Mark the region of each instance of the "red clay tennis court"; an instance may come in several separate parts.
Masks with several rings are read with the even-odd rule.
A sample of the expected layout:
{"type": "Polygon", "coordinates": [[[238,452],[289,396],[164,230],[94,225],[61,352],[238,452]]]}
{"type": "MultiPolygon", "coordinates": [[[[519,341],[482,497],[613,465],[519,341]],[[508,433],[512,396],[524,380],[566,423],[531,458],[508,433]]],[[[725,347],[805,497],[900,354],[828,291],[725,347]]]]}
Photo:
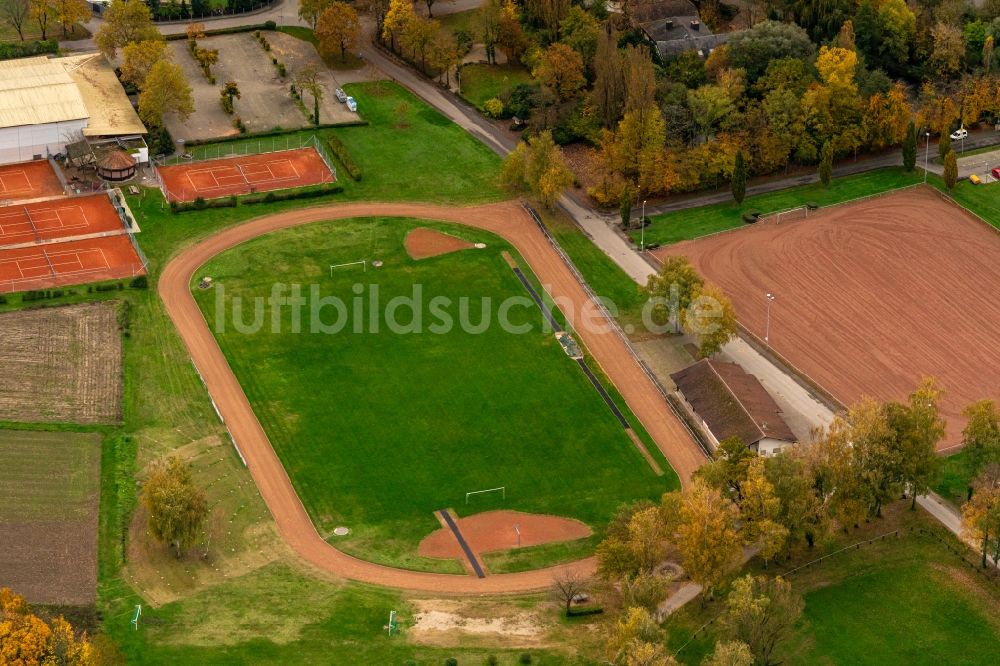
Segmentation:
{"type": "Polygon", "coordinates": [[[166,192],[169,201],[188,202],[201,198],[206,199],[291,188],[333,182],[336,178],[314,147],[204,161],[181,165],[157,167],[166,192]]]}
{"type": "Polygon", "coordinates": [[[0,207],[0,247],[96,233],[124,230],[122,221],[105,193],[91,196],[59,199],[20,205],[16,204],[0,207]]]}
{"type": "Polygon", "coordinates": [[[0,166],[0,200],[20,200],[56,196],[64,194],[63,187],[52,166],[46,159],[0,166]]]}
{"type": "Polygon", "coordinates": [[[72,241],[18,248],[0,249],[0,293],[73,285],[104,280],[127,278],[145,274],[145,267],[127,235],[72,241]]]}

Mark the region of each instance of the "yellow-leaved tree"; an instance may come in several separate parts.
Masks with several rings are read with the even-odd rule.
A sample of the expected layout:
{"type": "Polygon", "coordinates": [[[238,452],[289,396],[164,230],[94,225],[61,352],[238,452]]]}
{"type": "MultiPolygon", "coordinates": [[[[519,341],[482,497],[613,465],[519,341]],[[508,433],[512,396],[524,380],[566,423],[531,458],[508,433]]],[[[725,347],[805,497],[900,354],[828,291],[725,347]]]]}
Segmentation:
{"type": "Polygon", "coordinates": [[[97,656],[85,634],[77,638],[71,625],[61,615],[47,621],[32,613],[24,598],[7,588],[0,588],[0,664],[22,665],[26,666],[56,664],[67,666],[90,666],[98,663],[97,656]]]}
{"type": "Polygon", "coordinates": [[[555,143],[549,130],[530,138],[527,143],[521,142],[505,159],[501,174],[502,181],[509,186],[531,192],[544,206],[551,208],[555,202],[574,181],[574,176],[567,164],[560,148],[555,143]]]}

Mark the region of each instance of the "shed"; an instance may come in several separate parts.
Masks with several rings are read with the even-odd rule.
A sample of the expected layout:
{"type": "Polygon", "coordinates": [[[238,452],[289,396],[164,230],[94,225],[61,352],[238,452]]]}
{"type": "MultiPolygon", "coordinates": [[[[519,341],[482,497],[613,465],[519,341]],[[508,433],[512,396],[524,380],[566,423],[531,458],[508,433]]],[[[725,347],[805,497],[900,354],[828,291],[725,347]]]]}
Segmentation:
{"type": "Polygon", "coordinates": [[[113,150],[108,152],[99,159],[97,163],[97,172],[99,177],[106,181],[117,183],[127,181],[135,177],[136,173],[136,160],[122,150],[113,150]]]}

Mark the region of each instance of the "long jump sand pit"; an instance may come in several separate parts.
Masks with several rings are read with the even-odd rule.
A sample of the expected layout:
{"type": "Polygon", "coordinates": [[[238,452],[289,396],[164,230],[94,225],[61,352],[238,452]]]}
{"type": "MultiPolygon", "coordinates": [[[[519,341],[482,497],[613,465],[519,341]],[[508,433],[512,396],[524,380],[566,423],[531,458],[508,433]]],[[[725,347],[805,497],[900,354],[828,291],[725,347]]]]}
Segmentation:
{"type": "MultiPolygon", "coordinates": [[[[475,554],[574,540],[587,537],[591,534],[590,528],[580,521],[563,517],[504,510],[498,510],[475,514],[455,521],[461,533],[475,554]]],[[[421,541],[417,552],[422,556],[440,558],[465,558],[464,552],[450,529],[444,527],[431,533],[421,541]]]]}
{"type": "Polygon", "coordinates": [[[865,202],[820,211],[793,221],[763,221],[753,227],[674,245],[657,251],[656,256],[686,255],[706,278],[722,287],[733,300],[741,324],[763,339],[767,313],[766,293],[774,294],[770,317],[770,345],[795,366],[847,405],[866,395],[882,400],[902,400],[923,376],[935,376],[945,392],[941,409],[949,424],[941,448],[959,443],[964,423],[961,412],[968,403],[984,398],[1000,399],[1000,297],[1000,234],[929,188],[916,188],[865,202]]]}

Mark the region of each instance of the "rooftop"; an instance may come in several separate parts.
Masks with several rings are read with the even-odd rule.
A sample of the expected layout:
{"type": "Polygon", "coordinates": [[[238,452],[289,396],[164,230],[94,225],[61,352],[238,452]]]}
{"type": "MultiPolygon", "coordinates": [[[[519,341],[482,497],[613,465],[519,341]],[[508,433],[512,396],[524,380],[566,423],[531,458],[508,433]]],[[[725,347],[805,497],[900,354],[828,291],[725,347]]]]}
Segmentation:
{"type": "Polygon", "coordinates": [[[796,438],[783,418],[777,405],[758,380],[746,372],[739,365],[705,359],[671,376],[681,393],[720,442],[728,438],[737,437],[749,446],[765,438],[794,442],[796,438]]]}
{"type": "Polygon", "coordinates": [[[134,134],[146,134],[146,129],[137,114],[110,64],[105,57],[98,53],[66,57],[58,59],[76,84],[89,114],[89,122],[83,133],[86,137],[119,136],[134,134]]]}
{"type": "Polygon", "coordinates": [[[42,124],[86,119],[89,115],[78,87],[62,65],[56,60],[42,56],[37,57],[0,61],[0,128],[42,124]]]}

